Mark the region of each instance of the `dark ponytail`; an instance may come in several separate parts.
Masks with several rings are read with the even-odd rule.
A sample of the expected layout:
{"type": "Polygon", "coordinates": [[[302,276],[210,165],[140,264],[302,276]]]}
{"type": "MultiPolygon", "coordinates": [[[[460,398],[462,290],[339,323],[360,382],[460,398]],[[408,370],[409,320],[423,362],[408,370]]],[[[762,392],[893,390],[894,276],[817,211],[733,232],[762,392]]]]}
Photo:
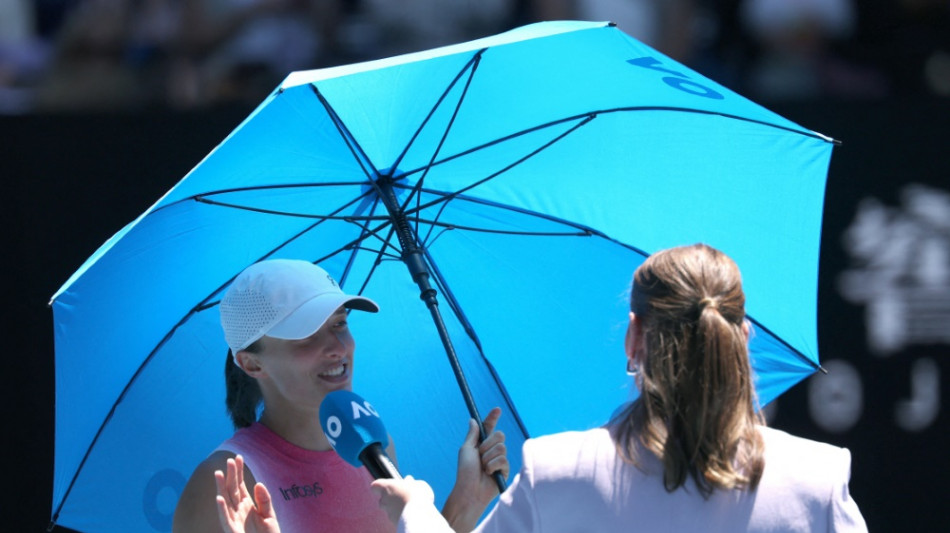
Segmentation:
{"type": "MultiPolygon", "coordinates": [[[[249,426],[257,420],[257,411],[263,399],[261,391],[257,381],[236,364],[232,352],[228,350],[225,365],[226,399],[226,408],[234,426],[237,429],[249,426]]],[[[257,343],[254,342],[244,350],[254,353],[258,351],[257,343]]]]}

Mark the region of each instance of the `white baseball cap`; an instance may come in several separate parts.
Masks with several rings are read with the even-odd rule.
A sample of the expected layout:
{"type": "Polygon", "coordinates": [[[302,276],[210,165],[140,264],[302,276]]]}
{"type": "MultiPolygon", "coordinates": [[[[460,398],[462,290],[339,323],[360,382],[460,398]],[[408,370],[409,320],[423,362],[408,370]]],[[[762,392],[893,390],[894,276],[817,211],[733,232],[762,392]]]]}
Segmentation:
{"type": "Polygon", "coordinates": [[[344,294],[335,280],[323,269],[307,261],[301,260],[273,259],[252,264],[236,277],[220,302],[220,316],[226,342],[234,355],[265,335],[281,339],[304,339],[315,333],[340,306],[377,313],[379,306],[368,298],[344,294]]]}

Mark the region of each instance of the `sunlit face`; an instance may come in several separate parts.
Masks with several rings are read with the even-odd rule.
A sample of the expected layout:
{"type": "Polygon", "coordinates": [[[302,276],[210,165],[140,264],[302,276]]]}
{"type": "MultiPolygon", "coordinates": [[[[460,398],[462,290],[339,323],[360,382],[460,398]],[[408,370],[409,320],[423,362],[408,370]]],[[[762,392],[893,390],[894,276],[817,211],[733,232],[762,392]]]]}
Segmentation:
{"type": "Polygon", "coordinates": [[[285,340],[265,336],[260,339],[260,351],[258,359],[262,371],[260,376],[262,387],[265,391],[274,391],[288,401],[303,406],[318,407],[325,395],[334,390],[351,390],[355,344],[347,325],[347,310],[340,306],[319,330],[309,337],[297,340],[285,340]]]}

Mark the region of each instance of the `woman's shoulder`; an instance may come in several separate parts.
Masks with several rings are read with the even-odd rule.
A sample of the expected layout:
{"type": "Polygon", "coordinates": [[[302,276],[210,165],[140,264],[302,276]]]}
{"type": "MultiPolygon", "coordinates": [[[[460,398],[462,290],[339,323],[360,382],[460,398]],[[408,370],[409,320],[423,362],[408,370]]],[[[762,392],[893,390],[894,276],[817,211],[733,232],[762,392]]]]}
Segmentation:
{"type": "Polygon", "coordinates": [[[200,470],[213,473],[216,470],[220,470],[224,471],[226,468],[228,459],[232,459],[236,457],[236,453],[226,450],[216,449],[197,465],[196,470],[200,470]]]}
{"type": "Polygon", "coordinates": [[[764,427],[759,429],[765,440],[765,467],[757,491],[756,504],[758,508],[771,510],[766,514],[773,519],[782,518],[799,522],[811,516],[811,524],[833,522],[835,531],[867,531],[867,527],[859,509],[850,495],[849,486],[851,467],[851,457],[849,449],[792,435],[783,431],[764,427]]]}
{"type": "Polygon", "coordinates": [[[763,436],[765,447],[765,467],[762,483],[792,483],[797,479],[802,485],[817,486],[847,484],[850,477],[851,457],[849,450],[838,446],[797,436],[773,428],[761,427],[760,432],[763,436]]]}
{"type": "Polygon", "coordinates": [[[775,452],[780,453],[807,453],[822,457],[827,456],[838,458],[849,453],[847,449],[830,444],[797,436],[781,430],[759,425],[758,429],[764,440],[767,453],[775,452]]]}
{"type": "Polygon", "coordinates": [[[589,447],[596,447],[611,441],[609,431],[605,428],[600,427],[582,431],[568,431],[550,434],[531,438],[526,441],[525,445],[533,448],[537,450],[564,449],[569,449],[589,447]]]}
{"type": "Polygon", "coordinates": [[[588,464],[599,459],[601,462],[616,456],[616,450],[608,430],[603,427],[584,431],[568,431],[532,438],[526,441],[523,447],[523,453],[524,461],[530,465],[548,467],[552,465],[579,465],[588,464]]]}
{"type": "MultiPolygon", "coordinates": [[[[179,532],[192,531],[211,531],[219,525],[216,508],[213,504],[217,494],[215,471],[226,472],[228,459],[234,458],[234,454],[224,451],[215,451],[196,466],[182,491],[177,503],[173,520],[173,531],[179,532]]],[[[245,469],[245,483],[250,487],[254,487],[249,474],[245,469]]]]}

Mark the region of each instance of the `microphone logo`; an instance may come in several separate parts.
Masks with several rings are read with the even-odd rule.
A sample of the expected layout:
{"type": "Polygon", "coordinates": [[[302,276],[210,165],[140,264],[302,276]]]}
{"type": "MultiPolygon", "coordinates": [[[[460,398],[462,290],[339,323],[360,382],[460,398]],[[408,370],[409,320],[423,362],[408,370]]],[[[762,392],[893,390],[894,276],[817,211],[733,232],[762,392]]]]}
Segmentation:
{"type": "Polygon", "coordinates": [[[331,446],[342,457],[355,466],[360,466],[359,454],[374,443],[378,443],[382,447],[387,446],[389,441],[387,432],[379,414],[372,404],[360,396],[348,390],[337,390],[327,394],[321,404],[319,413],[321,426],[331,446]]]}
{"type": "MultiPolygon", "coordinates": [[[[358,420],[363,416],[374,417],[378,419],[380,418],[379,414],[371,404],[366,400],[356,397],[349,399],[349,402],[352,414],[351,418],[354,422],[358,420]]],[[[325,422],[325,433],[331,445],[336,448],[337,444],[336,440],[339,438],[343,431],[343,423],[337,415],[330,415],[325,422]]]]}
{"type": "Polygon", "coordinates": [[[386,456],[384,448],[389,442],[388,434],[376,409],[367,401],[351,391],[339,390],[327,394],[320,406],[320,417],[321,425],[330,444],[340,457],[355,467],[365,466],[375,479],[386,478],[400,478],[399,472],[390,458],[386,456]]]}

